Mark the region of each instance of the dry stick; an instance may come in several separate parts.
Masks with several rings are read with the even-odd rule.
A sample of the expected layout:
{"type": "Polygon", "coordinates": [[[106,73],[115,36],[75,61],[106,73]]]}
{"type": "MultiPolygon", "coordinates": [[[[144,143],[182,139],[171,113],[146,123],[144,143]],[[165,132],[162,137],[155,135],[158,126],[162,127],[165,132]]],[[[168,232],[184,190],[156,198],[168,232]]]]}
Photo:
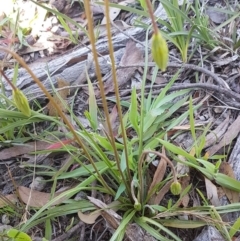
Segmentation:
{"type": "MultiPolygon", "coordinates": [[[[230,97],[235,99],[235,101],[240,101],[240,95],[234,92],[212,84],[202,83],[184,84],[179,83],[174,85],[170,88],[169,88],[168,92],[185,89],[204,89],[212,91],[218,92],[225,95],[225,96],[230,97]]],[[[167,85],[163,84],[159,84],[161,85],[147,86],[144,88],[148,89],[153,88],[151,89],[159,88],[163,88],[167,85]]],[[[236,103],[230,103],[234,106],[232,107],[240,108],[240,104],[236,103]]],[[[123,90],[125,94],[129,93],[133,90],[129,89],[127,90],[123,90]]],[[[127,96],[125,96],[120,99],[124,100],[127,100],[131,97],[127,96]]],[[[159,94],[160,90],[153,90],[153,94],[159,94]]],[[[144,93],[147,95],[148,95],[148,93],[144,93]]]]}
{"type": "Polygon", "coordinates": [[[79,230],[79,228],[81,228],[84,224],[84,223],[80,221],[78,224],[73,227],[66,233],[65,233],[58,237],[52,240],[53,241],[63,241],[68,240],[70,236],[79,230]]]}
{"type": "MultiPolygon", "coordinates": [[[[229,90],[230,88],[224,80],[220,78],[215,74],[208,70],[202,67],[196,65],[190,64],[181,64],[169,62],[167,67],[179,68],[179,69],[183,68],[186,69],[190,69],[198,71],[204,73],[213,78],[219,85],[223,87],[227,87],[229,90]]],[[[138,63],[140,64],[124,66],[120,66],[117,68],[121,68],[138,67],[145,67],[145,63],[138,63]]],[[[148,65],[148,67],[154,67],[157,65],[153,62],[149,62],[148,65]]]]}

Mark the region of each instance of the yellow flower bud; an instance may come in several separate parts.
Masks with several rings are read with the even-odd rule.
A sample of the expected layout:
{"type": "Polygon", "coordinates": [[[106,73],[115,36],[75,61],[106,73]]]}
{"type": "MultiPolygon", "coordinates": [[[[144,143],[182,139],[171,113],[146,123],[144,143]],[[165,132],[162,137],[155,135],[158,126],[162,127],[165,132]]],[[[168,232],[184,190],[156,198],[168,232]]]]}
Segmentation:
{"type": "Polygon", "coordinates": [[[31,115],[31,110],[29,106],[29,103],[26,97],[21,90],[17,89],[15,90],[13,90],[13,99],[17,108],[25,115],[28,117],[32,116],[31,115]]]}
{"type": "Polygon", "coordinates": [[[159,68],[163,71],[165,71],[168,63],[168,47],[166,41],[162,36],[160,32],[159,31],[156,35],[155,32],[152,37],[152,55],[154,60],[159,68]]]}
{"type": "Polygon", "coordinates": [[[179,195],[181,192],[181,188],[182,190],[181,184],[177,181],[176,181],[172,183],[170,187],[170,190],[173,195],[179,195]]]}

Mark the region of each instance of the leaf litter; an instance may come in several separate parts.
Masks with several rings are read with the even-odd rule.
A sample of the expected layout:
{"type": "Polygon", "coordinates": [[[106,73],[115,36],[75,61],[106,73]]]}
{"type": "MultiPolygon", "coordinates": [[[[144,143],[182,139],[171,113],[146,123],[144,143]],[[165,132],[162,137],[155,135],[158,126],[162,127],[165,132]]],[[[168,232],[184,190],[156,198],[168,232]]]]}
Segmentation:
{"type": "MultiPolygon", "coordinates": [[[[215,129],[210,131],[206,137],[205,148],[209,147],[208,152],[210,157],[211,156],[227,145],[232,143],[239,133],[239,123],[238,117],[231,125],[229,114],[215,129]]],[[[47,203],[51,198],[50,193],[44,192],[38,192],[30,189],[19,185],[19,191],[23,201],[33,207],[41,207],[47,203]]],[[[36,143],[27,143],[27,150],[23,148],[11,147],[8,149],[3,149],[0,153],[0,160],[3,155],[3,160],[18,156],[37,150],[45,150],[44,142],[41,147],[40,143],[37,143],[38,148],[36,150],[36,143]],[[4,155],[4,150],[7,153],[4,155]]],[[[143,59],[141,51],[132,43],[128,43],[121,61],[121,65],[128,65],[142,63],[143,59]]],[[[134,75],[134,73],[137,69],[137,67],[135,68],[119,70],[117,73],[120,88],[127,84],[131,83],[131,79],[134,75]]],[[[116,229],[122,217],[115,211],[111,210],[112,211],[101,211],[105,220],[109,223],[111,227],[116,229]]],[[[216,193],[216,185],[205,178],[207,188],[206,192],[209,199],[216,207],[219,203],[218,197],[216,193]]],[[[160,161],[154,174],[150,189],[161,181],[166,171],[166,164],[162,164],[165,162],[160,161]]],[[[229,71],[226,66],[232,64],[236,60],[236,56],[227,58],[219,59],[214,62],[214,66],[218,67],[221,66],[224,70],[223,72],[229,71]]],[[[170,187],[171,182],[165,184],[159,195],[153,196],[153,204],[159,204],[161,200],[163,200],[170,187]]],[[[192,181],[188,179],[192,176],[189,170],[181,174],[187,176],[181,177],[180,181],[185,188],[192,181]]],[[[131,234],[138,233],[139,227],[132,227],[137,224],[130,224],[126,231],[127,237],[132,240],[136,240],[136,238],[131,239],[131,234]]],[[[52,41],[56,41],[58,50],[54,50],[53,50],[52,54],[62,48],[64,51],[68,46],[68,42],[64,43],[62,38],[59,43],[57,37],[53,37],[52,41]]],[[[107,79],[105,86],[105,94],[108,94],[114,91],[111,77],[107,79]]],[[[225,164],[219,167],[221,172],[235,179],[229,166],[225,164]]],[[[226,189],[224,193],[228,196],[228,198],[232,203],[237,202],[236,192],[233,192],[226,189]]],[[[97,199],[89,199],[100,209],[107,208],[106,204],[97,199]]],[[[188,131],[190,127],[189,123],[185,123],[184,125],[174,128],[174,130],[188,131]]],[[[189,204],[189,197],[187,194],[182,200],[180,204],[187,208],[189,204]]],[[[112,123],[116,124],[115,120],[117,119],[115,106],[112,111],[112,123]]],[[[111,16],[113,21],[119,13],[118,11],[111,16]]],[[[61,204],[65,199],[57,201],[54,205],[61,204]]],[[[65,101],[67,96],[65,93],[62,97],[60,91],[59,94],[65,101]]],[[[87,222],[95,223],[95,220],[91,220],[87,222]]],[[[62,7],[61,6],[56,8],[61,11],[62,7]]],[[[196,124],[196,128],[203,125],[200,125],[196,124]]],[[[117,9],[111,8],[111,12],[117,9]]],[[[83,217],[82,211],[79,216],[83,217]]],[[[51,150],[55,146],[50,146],[51,150]]],[[[64,106],[61,110],[65,111],[64,106]]],[[[13,197],[5,196],[11,199],[13,197]]],[[[141,227],[139,233],[142,233],[141,227]]],[[[52,114],[55,115],[54,109],[52,114]]],[[[33,46],[32,51],[35,52],[33,46]]],[[[85,220],[89,218],[85,216],[85,220]]],[[[190,146],[186,146],[188,149],[190,146]]],[[[61,142],[55,144],[57,145],[61,142]]]]}

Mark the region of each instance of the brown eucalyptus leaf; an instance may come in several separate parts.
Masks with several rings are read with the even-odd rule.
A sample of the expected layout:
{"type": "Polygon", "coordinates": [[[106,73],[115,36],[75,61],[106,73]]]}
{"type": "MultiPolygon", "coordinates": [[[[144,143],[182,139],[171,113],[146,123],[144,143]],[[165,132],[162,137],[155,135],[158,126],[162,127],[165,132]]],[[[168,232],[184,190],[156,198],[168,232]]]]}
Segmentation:
{"type": "MultiPolygon", "coordinates": [[[[126,45],[125,51],[123,55],[119,65],[122,66],[135,65],[139,63],[143,62],[143,55],[140,49],[136,47],[136,43],[132,41],[128,41],[126,45]]],[[[118,69],[116,72],[117,76],[118,86],[120,87],[127,83],[130,80],[137,68],[138,67],[128,67],[130,68],[126,68],[118,69]]],[[[113,82],[112,75],[105,81],[104,85],[104,89],[105,95],[109,93],[114,91],[114,86],[113,82]]],[[[97,99],[99,96],[100,98],[100,92],[96,92],[97,99]]]]}
{"type": "Polygon", "coordinates": [[[78,216],[80,219],[82,221],[87,224],[94,224],[97,218],[101,215],[101,211],[99,210],[93,212],[92,213],[86,214],[85,214],[80,211],[78,211],[78,216]]]}
{"type": "Polygon", "coordinates": [[[167,165],[166,161],[162,158],[161,159],[158,164],[158,166],[156,170],[151,184],[149,188],[148,195],[152,192],[152,190],[156,185],[162,181],[165,174],[167,165]]]}
{"type": "MultiPolygon", "coordinates": [[[[230,164],[226,162],[222,162],[219,168],[219,172],[224,174],[234,179],[236,179],[235,176],[234,172],[230,164]]],[[[222,187],[222,188],[225,193],[225,194],[231,203],[235,203],[239,202],[239,193],[237,192],[224,187],[222,187]]]]}
{"type": "Polygon", "coordinates": [[[50,145],[48,142],[41,141],[38,141],[34,142],[29,142],[21,145],[15,146],[8,148],[4,149],[1,151],[0,152],[0,160],[10,159],[8,158],[10,158],[19,156],[24,154],[28,154],[28,153],[40,150],[44,150],[45,149],[50,145]]]}
{"type": "Polygon", "coordinates": [[[11,194],[4,196],[1,194],[0,195],[0,208],[1,208],[5,207],[9,205],[9,202],[13,204],[15,204],[18,200],[17,195],[15,194],[11,194]]]}
{"type": "MultiPolygon", "coordinates": [[[[49,202],[51,198],[51,194],[49,193],[41,192],[34,190],[30,190],[32,189],[23,186],[19,186],[18,189],[19,197],[24,203],[30,205],[28,206],[39,208],[43,206],[49,202]]],[[[62,197],[54,202],[51,206],[60,204],[68,198],[66,197],[62,197]]],[[[60,191],[59,193],[55,193],[54,198],[61,194],[60,191]]]]}
{"type": "Polygon", "coordinates": [[[216,206],[216,207],[220,205],[220,201],[219,200],[217,187],[208,179],[207,178],[203,178],[205,179],[205,183],[207,195],[207,197],[211,202],[212,205],[216,206]]]}
{"type": "MultiPolygon", "coordinates": [[[[59,107],[62,112],[67,112],[66,105],[65,101],[70,92],[68,88],[60,90],[58,90],[58,94],[59,94],[61,98],[59,98],[59,96],[57,94],[53,95],[53,98],[56,103],[59,107]]],[[[47,108],[49,112],[50,117],[51,116],[58,116],[57,110],[56,109],[53,105],[51,101],[47,104],[47,108]]],[[[60,79],[57,80],[58,86],[59,89],[66,87],[70,86],[69,85],[69,83],[64,80],[60,79]]]]}
{"type": "Polygon", "coordinates": [[[173,180],[171,180],[167,182],[161,189],[158,193],[159,194],[156,194],[152,195],[152,196],[149,201],[149,204],[154,205],[159,205],[159,204],[164,197],[166,193],[170,190],[170,187],[173,182],[173,180]]]}
{"type": "MultiPolygon", "coordinates": [[[[179,183],[181,184],[182,190],[182,191],[189,185],[190,181],[190,176],[186,175],[188,176],[184,176],[180,178],[179,179],[179,183]]],[[[189,203],[190,199],[188,192],[187,194],[186,194],[183,196],[180,204],[184,205],[183,206],[183,207],[187,207],[189,203]]]]}

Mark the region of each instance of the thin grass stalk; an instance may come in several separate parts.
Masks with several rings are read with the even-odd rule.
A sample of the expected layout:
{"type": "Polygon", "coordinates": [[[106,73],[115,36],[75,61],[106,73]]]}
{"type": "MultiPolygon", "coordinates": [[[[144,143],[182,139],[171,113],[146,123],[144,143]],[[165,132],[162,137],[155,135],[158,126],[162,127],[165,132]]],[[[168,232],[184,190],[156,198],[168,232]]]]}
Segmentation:
{"type": "MultiPolygon", "coordinates": [[[[117,166],[121,176],[124,183],[129,196],[131,197],[131,194],[130,185],[127,185],[126,178],[125,180],[124,174],[121,170],[119,155],[116,147],[110,119],[108,109],[107,103],[104,91],[104,86],[103,82],[100,68],[98,60],[97,52],[95,44],[95,40],[94,31],[91,19],[91,15],[90,4],[89,0],[84,0],[85,11],[88,21],[88,30],[90,42],[92,47],[92,51],[95,64],[97,78],[98,80],[100,91],[102,99],[103,107],[106,118],[106,120],[111,139],[111,144],[113,148],[117,166]]],[[[109,41],[111,40],[111,36],[108,40],[109,41]]],[[[108,2],[107,0],[105,3],[108,2]]],[[[113,61],[112,64],[113,66],[113,61]]]]}
{"type": "MultiPolygon", "coordinates": [[[[143,130],[144,112],[144,103],[145,97],[144,93],[145,89],[147,72],[147,66],[146,66],[148,62],[148,49],[146,46],[145,51],[145,63],[143,76],[142,80],[141,95],[141,104],[140,117],[140,121],[139,140],[139,156],[140,156],[143,150],[143,130]]],[[[147,4],[148,11],[151,19],[155,35],[156,34],[157,34],[159,30],[158,31],[157,25],[155,21],[151,3],[150,0],[145,0],[147,4]]],[[[146,40],[149,38],[147,38],[150,28],[150,26],[146,33],[146,40]]],[[[141,178],[140,176],[139,178],[141,178]]]]}
{"type": "Polygon", "coordinates": [[[144,66],[144,70],[142,79],[141,94],[141,103],[140,116],[140,120],[139,137],[139,142],[138,155],[140,156],[143,150],[143,131],[144,113],[144,109],[145,103],[144,105],[145,99],[145,90],[147,75],[148,67],[147,69],[148,63],[148,46],[147,48],[148,42],[148,34],[151,27],[151,25],[146,32],[146,40],[145,55],[144,66]]]}
{"type": "Polygon", "coordinates": [[[156,151],[147,150],[142,153],[142,154],[138,164],[139,181],[140,191],[140,203],[143,204],[141,205],[146,204],[142,202],[145,201],[144,194],[144,187],[143,176],[142,169],[143,163],[145,159],[144,159],[147,154],[153,154],[165,160],[166,162],[170,167],[172,171],[173,175],[173,181],[176,182],[177,182],[177,175],[174,167],[172,163],[165,155],[161,153],[156,151]]]}
{"type": "Polygon", "coordinates": [[[28,72],[32,78],[39,87],[43,92],[52,104],[53,106],[57,111],[57,112],[73,135],[75,140],[76,140],[79,145],[83,150],[83,151],[90,162],[93,166],[98,176],[100,180],[104,186],[110,193],[114,195],[114,191],[110,188],[104,180],[102,176],[99,172],[91,156],[87,150],[85,146],[79,137],[76,133],[73,127],[69,121],[63,113],[57,104],[54,100],[54,99],[51,95],[46,89],[39,79],[36,77],[32,71],[28,66],[19,56],[19,55],[12,51],[8,49],[1,47],[0,46],[0,51],[6,52],[12,55],[28,72]]]}
{"type": "Polygon", "coordinates": [[[115,93],[116,99],[117,109],[119,117],[121,129],[123,137],[124,150],[125,156],[127,173],[128,177],[128,183],[129,183],[128,187],[130,187],[130,184],[132,180],[129,166],[128,153],[127,138],[126,131],[124,127],[122,111],[122,108],[120,102],[120,98],[118,82],[116,72],[115,62],[114,55],[114,50],[112,41],[111,30],[111,24],[109,12],[109,1],[107,0],[105,2],[106,23],[107,30],[108,42],[109,53],[112,65],[112,71],[114,86],[115,93]]]}

